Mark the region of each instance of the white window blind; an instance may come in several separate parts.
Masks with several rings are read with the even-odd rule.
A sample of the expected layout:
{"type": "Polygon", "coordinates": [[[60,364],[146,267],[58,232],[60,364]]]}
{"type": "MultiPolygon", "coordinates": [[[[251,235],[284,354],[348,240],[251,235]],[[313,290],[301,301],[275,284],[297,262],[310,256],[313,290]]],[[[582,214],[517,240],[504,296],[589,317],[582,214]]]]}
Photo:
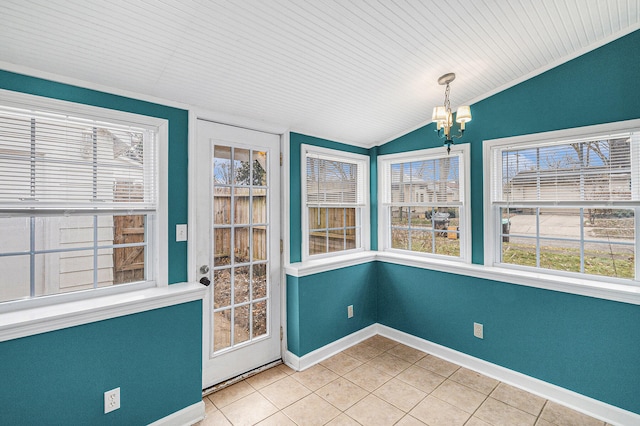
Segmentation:
{"type": "Polygon", "coordinates": [[[492,177],[492,196],[494,204],[502,205],[513,204],[557,205],[570,204],[584,204],[595,205],[613,202],[620,203],[640,201],[640,168],[638,164],[638,153],[640,146],[640,133],[626,133],[572,141],[554,142],[539,144],[520,145],[516,147],[500,147],[494,150],[492,177]]]}
{"type": "Polygon", "coordinates": [[[155,134],[151,130],[87,120],[83,118],[42,113],[35,113],[0,108],[0,204],[4,210],[63,210],[68,213],[77,210],[104,210],[123,211],[156,209],[156,179],[154,143],[155,134]]]}
{"type": "Polygon", "coordinates": [[[385,193],[385,202],[399,205],[404,203],[415,204],[443,204],[460,205],[463,200],[460,183],[460,156],[453,154],[442,157],[423,159],[405,162],[391,162],[384,168],[383,173],[387,174],[385,180],[390,186],[385,193]]]}
{"type": "Polygon", "coordinates": [[[306,155],[306,203],[310,206],[364,206],[364,171],[362,162],[350,161],[329,156],[311,153],[306,155]]]}

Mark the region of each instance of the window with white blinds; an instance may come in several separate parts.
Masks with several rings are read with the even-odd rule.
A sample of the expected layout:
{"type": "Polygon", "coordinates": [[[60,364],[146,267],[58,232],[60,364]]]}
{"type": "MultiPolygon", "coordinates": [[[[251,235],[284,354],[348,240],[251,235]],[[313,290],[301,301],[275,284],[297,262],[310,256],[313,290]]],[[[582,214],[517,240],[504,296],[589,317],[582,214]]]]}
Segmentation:
{"type": "Polygon", "coordinates": [[[627,280],[638,281],[640,274],[637,258],[638,252],[638,216],[640,212],[640,129],[629,129],[629,122],[596,126],[572,131],[580,136],[572,137],[571,130],[541,134],[538,140],[535,135],[485,142],[485,154],[490,160],[487,170],[490,174],[490,224],[492,228],[488,254],[493,264],[512,268],[544,270],[553,274],[582,276],[595,279],[611,281],[627,280]]]}
{"type": "Polygon", "coordinates": [[[361,161],[352,161],[342,158],[336,158],[316,153],[308,152],[306,159],[306,199],[307,205],[340,206],[362,206],[364,202],[363,179],[363,166],[361,161]]]}
{"type": "Polygon", "coordinates": [[[469,248],[470,230],[468,224],[469,217],[467,201],[468,175],[468,143],[452,147],[451,154],[440,148],[381,156],[379,158],[378,172],[380,177],[381,199],[379,216],[383,249],[408,251],[417,254],[431,256],[444,256],[461,260],[469,260],[469,248]]]}
{"type": "Polygon", "coordinates": [[[111,287],[122,284],[149,282],[155,278],[154,271],[157,200],[158,155],[157,151],[158,127],[147,123],[159,121],[155,119],[136,121],[141,116],[23,95],[2,93],[8,100],[0,99],[0,234],[4,236],[0,242],[0,303],[73,292],[111,287]]]}
{"type": "Polygon", "coordinates": [[[100,209],[127,210],[134,209],[153,210],[156,205],[154,135],[151,130],[99,122],[68,116],[53,117],[49,115],[24,112],[0,108],[0,202],[4,210],[75,210],[100,209]]]}
{"type": "Polygon", "coordinates": [[[636,202],[640,200],[640,168],[632,165],[633,159],[637,161],[640,133],[627,133],[565,142],[551,142],[521,146],[508,146],[495,149],[492,178],[493,189],[492,193],[494,203],[534,203],[571,204],[575,202],[592,204],[618,202],[636,202]]]}
{"type": "Polygon", "coordinates": [[[368,157],[361,155],[326,149],[318,147],[303,145],[302,171],[304,207],[302,220],[305,233],[303,248],[304,257],[362,249],[367,244],[364,240],[368,233],[362,226],[366,221],[364,212],[368,203],[368,157]]]}

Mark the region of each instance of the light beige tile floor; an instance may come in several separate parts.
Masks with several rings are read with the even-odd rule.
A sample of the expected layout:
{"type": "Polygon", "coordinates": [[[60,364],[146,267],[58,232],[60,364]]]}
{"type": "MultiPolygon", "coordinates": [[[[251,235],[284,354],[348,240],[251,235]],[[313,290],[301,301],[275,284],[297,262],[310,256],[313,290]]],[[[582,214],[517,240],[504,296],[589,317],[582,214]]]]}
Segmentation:
{"type": "Polygon", "coordinates": [[[605,426],[603,422],[485,376],[381,336],[374,336],[302,372],[295,372],[284,365],[280,365],[205,397],[206,417],[198,426],[223,425],[273,425],[282,426],[345,425],[384,426],[389,425],[470,426],[503,425],[507,426],[528,425],[545,426],[594,425],[605,426]]]}

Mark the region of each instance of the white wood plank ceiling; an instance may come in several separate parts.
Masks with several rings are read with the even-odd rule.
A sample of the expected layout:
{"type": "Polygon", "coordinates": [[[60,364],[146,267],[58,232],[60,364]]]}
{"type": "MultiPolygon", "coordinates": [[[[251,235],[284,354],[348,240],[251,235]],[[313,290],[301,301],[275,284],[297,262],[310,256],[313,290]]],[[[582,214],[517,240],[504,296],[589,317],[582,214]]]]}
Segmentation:
{"type": "Polygon", "coordinates": [[[423,0],[199,0],[0,0],[0,68],[41,71],[126,91],[288,127],[299,132],[363,146],[373,146],[428,122],[432,107],[443,102],[443,88],[437,84],[437,78],[448,71],[458,74],[450,89],[452,106],[473,102],[621,36],[640,28],[640,0],[451,0],[447,2],[423,0]]]}

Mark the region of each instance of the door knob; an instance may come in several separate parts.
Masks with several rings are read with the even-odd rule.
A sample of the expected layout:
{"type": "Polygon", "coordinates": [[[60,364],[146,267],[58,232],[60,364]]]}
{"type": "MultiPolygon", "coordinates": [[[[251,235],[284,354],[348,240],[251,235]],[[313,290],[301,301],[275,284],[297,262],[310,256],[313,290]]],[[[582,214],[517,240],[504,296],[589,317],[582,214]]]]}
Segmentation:
{"type": "Polygon", "coordinates": [[[208,277],[202,277],[199,282],[204,285],[207,286],[208,286],[212,283],[211,282],[208,277]]]}
{"type": "Polygon", "coordinates": [[[205,274],[209,272],[209,268],[208,265],[202,265],[199,270],[201,274],[205,274]]]}

